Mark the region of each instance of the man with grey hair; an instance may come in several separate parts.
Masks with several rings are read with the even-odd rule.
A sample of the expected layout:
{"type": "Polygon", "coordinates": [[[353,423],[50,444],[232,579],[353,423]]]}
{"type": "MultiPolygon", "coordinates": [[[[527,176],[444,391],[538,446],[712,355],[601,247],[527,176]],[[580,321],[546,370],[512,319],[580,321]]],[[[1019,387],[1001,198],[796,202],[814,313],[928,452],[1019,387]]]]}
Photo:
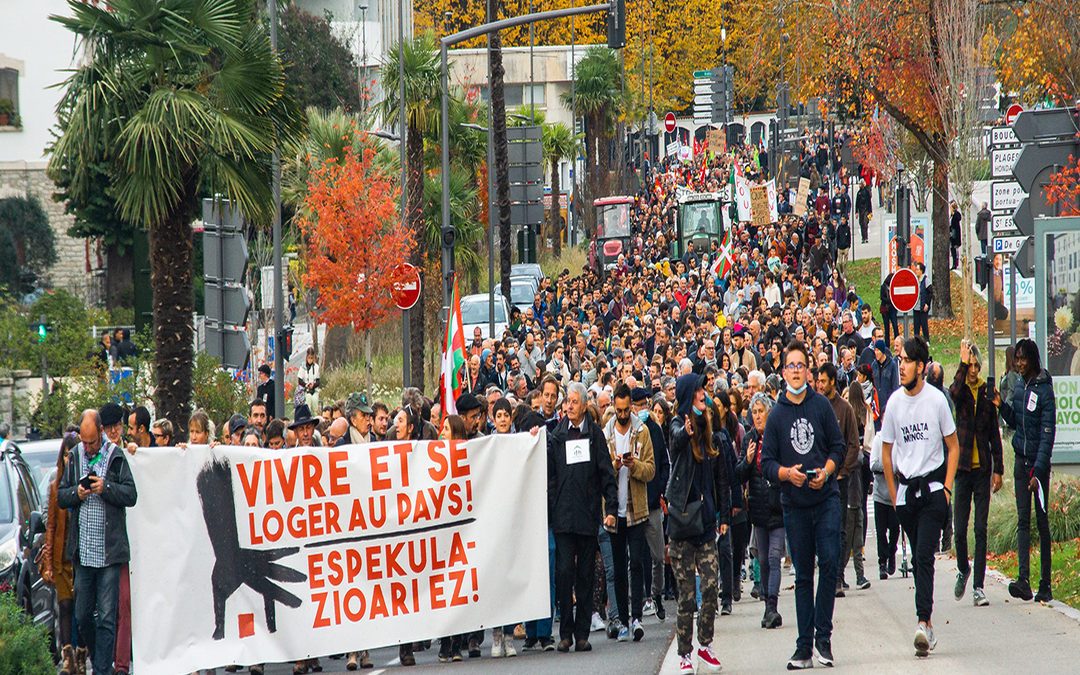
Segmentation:
{"type": "Polygon", "coordinates": [[[692,361],[688,358],[683,358],[679,363],[679,371],[678,373],[680,376],[692,373],[693,369],[693,365],[692,361]]]}
{"type": "Polygon", "coordinates": [[[572,646],[578,651],[592,651],[588,640],[591,624],[595,560],[598,544],[598,524],[602,517],[605,528],[615,527],[618,502],[616,478],[602,429],[586,412],[586,389],[580,382],[571,382],[567,387],[564,417],[553,425],[548,438],[548,485],[550,525],[555,541],[556,557],[557,599],[561,614],[559,652],[568,652],[572,646]]]}
{"type": "Polygon", "coordinates": [[[70,509],[65,555],[71,559],[75,573],[76,623],[79,627],[80,641],[88,648],[94,673],[112,673],[116,637],[118,596],[120,575],[130,556],[126,525],[126,508],[136,505],[137,492],[124,452],[105,436],[101,418],[97,410],[84,410],[79,419],[79,443],[71,452],[70,459],[58,483],[57,504],[61,509],[70,509]]]}
{"type": "Polygon", "coordinates": [[[756,393],[764,391],[765,380],[765,376],[763,372],[755,369],[749,372],[747,378],[748,396],[752,397],[756,393]]]}

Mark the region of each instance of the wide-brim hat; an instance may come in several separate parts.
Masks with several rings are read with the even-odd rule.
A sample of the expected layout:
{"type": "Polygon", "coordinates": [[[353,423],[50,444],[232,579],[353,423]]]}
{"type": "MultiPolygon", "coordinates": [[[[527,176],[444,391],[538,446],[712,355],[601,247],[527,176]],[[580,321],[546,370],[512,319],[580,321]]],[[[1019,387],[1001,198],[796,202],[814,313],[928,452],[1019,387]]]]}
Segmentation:
{"type": "Polygon", "coordinates": [[[306,404],[301,404],[294,410],[295,420],[290,424],[289,429],[293,430],[304,425],[317,423],[319,420],[311,416],[311,412],[309,406],[306,404]]]}

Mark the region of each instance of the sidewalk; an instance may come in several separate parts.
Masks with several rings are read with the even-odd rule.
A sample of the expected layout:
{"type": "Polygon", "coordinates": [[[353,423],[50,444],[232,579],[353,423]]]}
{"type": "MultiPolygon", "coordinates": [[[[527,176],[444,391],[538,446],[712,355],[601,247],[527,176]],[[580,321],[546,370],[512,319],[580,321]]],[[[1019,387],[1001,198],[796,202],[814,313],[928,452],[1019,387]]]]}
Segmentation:
{"type": "MultiPolygon", "coordinates": [[[[988,572],[985,587],[991,606],[979,608],[972,606],[970,581],[965,597],[959,602],[954,599],[955,559],[939,555],[936,566],[933,622],[939,646],[925,660],[914,656],[913,640],[916,623],[913,580],[897,573],[885,581],[878,580],[873,527],[867,536],[867,572],[873,586],[865,591],[847,590],[847,597],[836,599],[832,645],[838,672],[925,673],[979,673],[1000,672],[1077,673],[1077,646],[1080,642],[1080,620],[1068,617],[1056,608],[1012,599],[1000,577],[988,572]]],[[[713,646],[726,672],[780,672],[794,651],[796,633],[792,574],[787,572],[782,576],[779,609],[784,619],[783,627],[769,631],[759,627],[764,604],[749,598],[750,583],[744,584],[744,595],[731,616],[718,617],[713,646]]],[[[674,640],[659,673],[679,673],[674,640]]],[[[852,584],[854,575],[849,563],[848,582],[852,584]]],[[[1066,608],[1074,618],[1080,615],[1066,608]]]]}

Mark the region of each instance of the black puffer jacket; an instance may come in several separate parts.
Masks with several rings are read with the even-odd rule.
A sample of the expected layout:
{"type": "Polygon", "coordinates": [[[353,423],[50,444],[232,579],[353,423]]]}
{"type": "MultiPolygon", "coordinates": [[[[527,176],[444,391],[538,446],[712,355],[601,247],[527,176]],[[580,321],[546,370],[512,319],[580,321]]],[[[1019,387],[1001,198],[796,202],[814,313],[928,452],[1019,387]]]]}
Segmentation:
{"type": "Polygon", "coordinates": [[[784,528],[780,486],[771,484],[762,473],[757,460],[760,456],[760,435],[755,427],[744,437],[741,456],[736,468],[737,480],[748,483],[747,500],[747,507],[751,524],[757,527],[771,529],[784,528]],[[746,450],[751,442],[757,443],[758,451],[753,462],[747,461],[746,450]]]}

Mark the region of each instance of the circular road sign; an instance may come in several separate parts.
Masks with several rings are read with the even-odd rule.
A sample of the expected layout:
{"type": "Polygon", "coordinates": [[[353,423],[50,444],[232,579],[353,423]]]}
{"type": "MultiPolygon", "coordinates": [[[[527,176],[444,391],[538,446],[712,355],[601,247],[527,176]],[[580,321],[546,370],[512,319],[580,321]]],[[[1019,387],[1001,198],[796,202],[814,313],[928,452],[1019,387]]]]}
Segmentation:
{"type": "Polygon", "coordinates": [[[889,288],[890,301],[898,312],[909,312],[917,305],[919,294],[919,282],[914,272],[907,268],[902,268],[893,275],[889,288]]]}
{"type": "Polygon", "coordinates": [[[1019,114],[1024,110],[1022,106],[1014,103],[1015,104],[1010,105],[1006,113],[1006,124],[1012,126],[1019,114]]]}
{"type": "Polygon", "coordinates": [[[403,310],[408,310],[416,304],[420,294],[421,280],[418,268],[408,263],[402,263],[395,268],[396,276],[400,276],[401,280],[393,284],[392,297],[396,306],[403,310]]]}
{"type": "Polygon", "coordinates": [[[673,133],[676,128],[676,118],[673,112],[668,112],[664,118],[665,130],[668,133],[673,133]]]}

